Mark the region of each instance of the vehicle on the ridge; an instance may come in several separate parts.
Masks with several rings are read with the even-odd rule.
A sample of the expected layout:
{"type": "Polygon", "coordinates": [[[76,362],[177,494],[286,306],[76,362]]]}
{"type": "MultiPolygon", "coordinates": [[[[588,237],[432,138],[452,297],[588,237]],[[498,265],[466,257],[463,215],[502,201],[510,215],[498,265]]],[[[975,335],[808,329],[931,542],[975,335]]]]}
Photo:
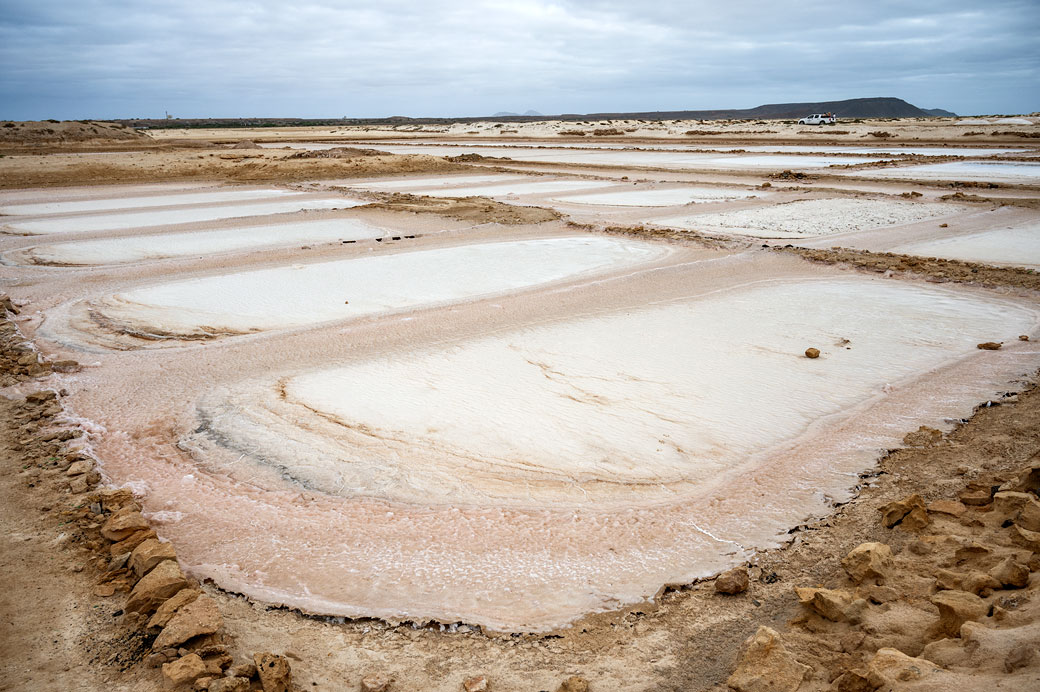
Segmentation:
{"type": "Polygon", "coordinates": [[[811,125],[836,124],[836,117],[831,113],[827,113],[825,114],[813,114],[798,120],[798,124],[805,125],[811,125]]]}

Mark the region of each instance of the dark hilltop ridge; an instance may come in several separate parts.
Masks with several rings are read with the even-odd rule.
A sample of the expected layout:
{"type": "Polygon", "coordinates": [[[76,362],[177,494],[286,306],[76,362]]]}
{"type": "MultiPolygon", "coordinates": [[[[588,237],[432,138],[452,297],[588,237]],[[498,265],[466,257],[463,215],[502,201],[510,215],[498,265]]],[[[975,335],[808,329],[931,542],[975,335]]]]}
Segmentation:
{"type": "Polygon", "coordinates": [[[507,122],[614,120],[734,120],[797,119],[813,113],[832,113],[838,117],[857,118],[955,117],[954,113],[941,109],[922,109],[898,98],[890,97],[877,97],[836,101],[769,104],[747,109],[693,110],[546,115],[531,110],[522,115],[500,112],[492,116],[446,118],[430,117],[411,118],[404,116],[365,119],[345,118],[310,119],[302,118],[221,118],[129,119],[113,121],[134,127],[187,128],[238,127],[332,126],[341,125],[415,125],[475,122],[491,120],[507,122]]]}

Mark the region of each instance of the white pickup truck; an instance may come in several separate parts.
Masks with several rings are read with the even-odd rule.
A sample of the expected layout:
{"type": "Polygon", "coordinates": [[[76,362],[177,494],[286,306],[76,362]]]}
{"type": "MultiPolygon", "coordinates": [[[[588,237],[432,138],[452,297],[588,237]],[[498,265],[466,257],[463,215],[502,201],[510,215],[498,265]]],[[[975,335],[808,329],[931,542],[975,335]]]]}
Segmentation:
{"type": "Polygon", "coordinates": [[[836,117],[829,113],[825,114],[813,114],[798,120],[798,124],[805,125],[813,125],[836,124],[836,117]]]}

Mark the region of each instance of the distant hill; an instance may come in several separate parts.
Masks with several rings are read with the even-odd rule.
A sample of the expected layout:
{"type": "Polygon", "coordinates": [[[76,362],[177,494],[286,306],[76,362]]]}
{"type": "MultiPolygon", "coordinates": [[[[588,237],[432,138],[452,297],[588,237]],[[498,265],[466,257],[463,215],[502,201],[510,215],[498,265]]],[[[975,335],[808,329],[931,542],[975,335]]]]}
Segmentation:
{"type": "MultiPolygon", "coordinates": [[[[926,111],[898,98],[888,97],[850,99],[839,101],[768,104],[749,109],[732,109],[638,113],[597,113],[584,116],[591,119],[636,119],[657,120],[668,119],[691,120],[736,119],[793,119],[816,113],[832,113],[839,117],[853,118],[904,117],[934,117],[937,113],[926,111]]],[[[946,116],[948,111],[936,111],[946,116]]]]}
{"type": "Polygon", "coordinates": [[[943,109],[922,109],[928,114],[935,117],[957,117],[957,114],[943,109]]]}
{"type": "Polygon", "coordinates": [[[523,115],[513,112],[506,112],[504,111],[495,113],[490,117],[543,117],[543,115],[537,111],[532,110],[528,110],[522,114],[523,115]]]}

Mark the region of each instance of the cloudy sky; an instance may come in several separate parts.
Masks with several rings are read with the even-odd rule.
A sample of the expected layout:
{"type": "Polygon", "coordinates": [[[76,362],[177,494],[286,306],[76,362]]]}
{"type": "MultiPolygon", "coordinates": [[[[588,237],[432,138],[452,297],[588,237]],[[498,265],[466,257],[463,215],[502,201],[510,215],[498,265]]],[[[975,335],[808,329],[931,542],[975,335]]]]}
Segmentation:
{"type": "Polygon", "coordinates": [[[383,0],[379,2],[336,0],[1,0],[0,5],[0,119],[162,117],[165,110],[178,117],[291,116],[309,117],[458,116],[533,109],[545,114],[751,107],[765,103],[895,95],[925,108],[942,107],[963,114],[1020,113],[1040,110],[1040,3],[1036,0],[848,1],[789,0],[713,2],[670,0],[383,0]]]}

